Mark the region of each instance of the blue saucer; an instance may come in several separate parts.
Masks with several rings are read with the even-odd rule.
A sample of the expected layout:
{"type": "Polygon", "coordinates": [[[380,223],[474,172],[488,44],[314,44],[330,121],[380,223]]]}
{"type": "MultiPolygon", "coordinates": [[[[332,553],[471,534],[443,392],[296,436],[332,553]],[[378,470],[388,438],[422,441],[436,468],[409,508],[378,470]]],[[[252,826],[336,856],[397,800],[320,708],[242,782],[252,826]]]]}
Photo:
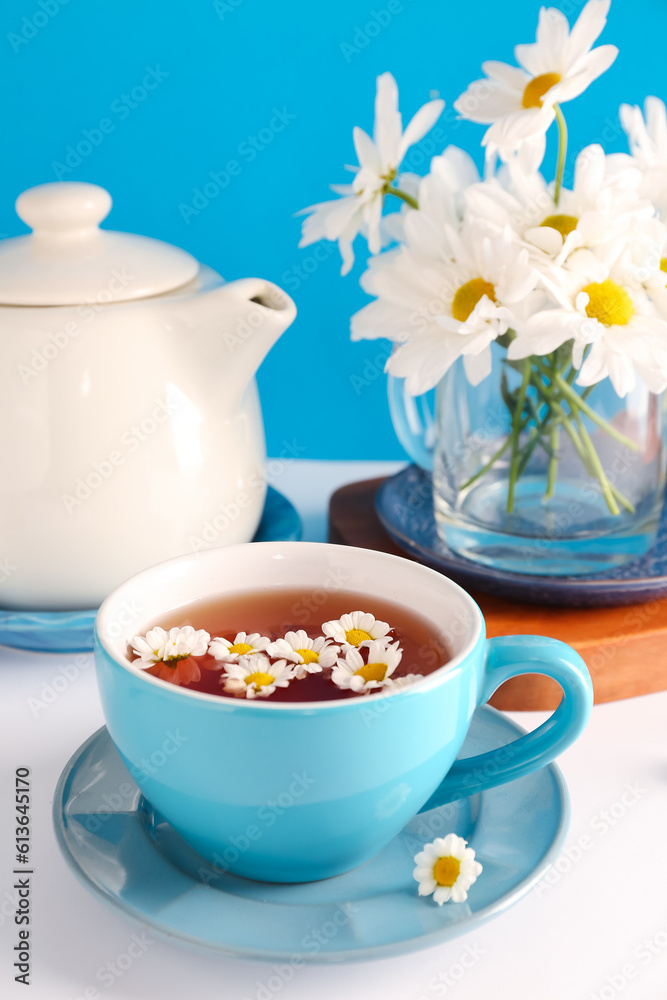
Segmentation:
{"type": "MultiPolygon", "coordinates": [[[[85,652],[93,649],[93,627],[97,609],[90,610],[43,612],[0,610],[0,645],[21,649],[40,652],[66,653],[85,652]]],[[[269,485],[261,521],[253,541],[297,541],[301,538],[302,526],[298,512],[287,498],[269,485]]]]}
{"type": "Polygon", "coordinates": [[[415,559],[447,575],[467,589],[483,591],[502,597],[532,603],[586,608],[632,604],[654,600],[667,596],[667,503],[664,508],[655,546],[645,557],[612,569],[605,573],[566,577],[553,577],[513,573],[488,567],[466,559],[452,552],[438,535],[433,510],[431,477],[417,466],[409,466],[381,484],[376,496],[376,510],[383,527],[396,543],[415,559]]]}
{"type": "MultiPolygon", "coordinates": [[[[566,835],[569,817],[568,795],[560,772],[553,764],[507,785],[417,816],[379,855],[351,873],[319,882],[281,885],[257,882],[219,872],[198,856],[144,799],[122,763],[104,727],[78,749],[62,772],[54,797],[54,823],[59,846],[72,871],[89,890],[169,941],[227,956],[283,961],[299,956],[306,962],[335,962],[383,958],[435,945],[467,932],[500,913],[527,893],[556,860],[566,835]],[[436,905],[432,898],[418,897],[413,858],[425,843],[453,831],[469,840],[484,868],[464,904],[436,905]]],[[[507,744],[524,731],[487,705],[476,711],[461,756],[481,753],[507,744]]]]}

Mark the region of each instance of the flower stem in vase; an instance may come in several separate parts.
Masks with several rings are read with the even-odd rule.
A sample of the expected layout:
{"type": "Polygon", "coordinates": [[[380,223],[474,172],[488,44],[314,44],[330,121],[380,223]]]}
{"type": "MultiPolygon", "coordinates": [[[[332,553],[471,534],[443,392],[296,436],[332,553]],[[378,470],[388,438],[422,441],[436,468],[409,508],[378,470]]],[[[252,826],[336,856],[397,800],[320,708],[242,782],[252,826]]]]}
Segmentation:
{"type": "Polygon", "coordinates": [[[639,451],[639,446],[636,442],[617,431],[612,425],[597,414],[571,386],[567,381],[558,374],[554,378],[554,383],[566,398],[571,405],[573,404],[577,409],[582,411],[593,422],[621,444],[635,451],[639,451]]]}
{"type": "Polygon", "coordinates": [[[515,408],[512,415],[511,446],[511,454],[507,506],[507,512],[511,513],[514,509],[514,496],[516,483],[518,479],[520,458],[519,441],[523,411],[528,387],[531,377],[532,368],[530,358],[524,361],[522,381],[517,398],[515,408]]]}
{"type": "Polygon", "coordinates": [[[546,491],[544,497],[544,502],[554,497],[558,465],[559,431],[559,425],[558,420],[555,420],[551,429],[550,440],[551,449],[552,453],[549,460],[546,491]]]}
{"type": "Polygon", "coordinates": [[[582,420],[580,413],[576,411],[575,418],[579,434],[590,462],[590,466],[597,477],[600,483],[601,488],[611,514],[616,516],[621,512],[613,495],[609,481],[605,473],[595,448],[582,420]]]}
{"type": "MultiPolygon", "coordinates": [[[[550,440],[551,454],[549,460],[546,491],[543,499],[545,502],[554,497],[559,457],[559,419],[557,416],[553,421],[550,434],[550,440]]],[[[552,381],[554,375],[558,372],[556,355],[555,352],[551,356],[552,381]]],[[[554,412],[554,410],[550,396],[547,401],[550,415],[554,412]]]]}

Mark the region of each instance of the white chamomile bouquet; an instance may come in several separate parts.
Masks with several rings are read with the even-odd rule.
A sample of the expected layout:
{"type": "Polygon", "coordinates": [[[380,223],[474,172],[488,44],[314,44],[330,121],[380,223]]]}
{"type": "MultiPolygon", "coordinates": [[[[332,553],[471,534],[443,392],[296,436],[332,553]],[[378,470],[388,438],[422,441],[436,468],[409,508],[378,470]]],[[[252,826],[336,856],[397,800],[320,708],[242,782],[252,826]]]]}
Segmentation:
{"type": "Polygon", "coordinates": [[[352,136],[359,162],[350,185],[332,186],[339,197],[304,209],[302,247],[324,238],[338,241],[345,275],[353,265],[353,240],[362,233],[372,255],[360,284],[375,299],[352,317],[352,339],[388,338],[395,344],[386,370],[406,380],[406,391],[415,396],[433,388],[460,356],[469,382],[475,386],[491,373],[491,344],[496,341],[504,351],[503,399],[511,414],[511,432],[473,480],[485,474],[502,455],[509,461],[508,511],[513,510],[515,487],[531,453],[539,447],[548,455],[545,499],[554,494],[558,465],[559,434],[567,434],[587,473],[598,481],[610,513],[634,508],[606,475],[587,428],[591,422],[627,447],[638,447],[603,418],[587,400],[596,384],[608,378],[621,398],[641,379],[650,392],[661,393],[667,384],[667,229],[661,220],[667,211],[667,117],[662,100],[647,97],[644,116],[639,108],[621,105],[620,121],[628,137],[631,154],[606,155],[599,143],[584,148],[576,158],[571,189],[564,186],[567,132],[562,106],[580,95],[617,58],[616,46],[594,45],[605,25],[611,0],[588,0],[571,30],[565,15],[555,8],[541,8],[535,43],[516,46],[516,67],[492,60],[483,64],[484,78],[476,81],[453,103],[460,116],[484,125],[485,171],[482,179],[469,155],[452,145],[433,158],[425,178],[399,171],[407,150],[432,128],[445,106],[441,99],[424,104],[403,131],[395,79],[387,72],[378,77],[373,137],[356,127],[352,136]],[[559,139],[555,178],[548,183],[541,171],[548,129],[555,123],[559,139]],[[400,200],[400,211],[382,215],[387,197],[400,200]]]}

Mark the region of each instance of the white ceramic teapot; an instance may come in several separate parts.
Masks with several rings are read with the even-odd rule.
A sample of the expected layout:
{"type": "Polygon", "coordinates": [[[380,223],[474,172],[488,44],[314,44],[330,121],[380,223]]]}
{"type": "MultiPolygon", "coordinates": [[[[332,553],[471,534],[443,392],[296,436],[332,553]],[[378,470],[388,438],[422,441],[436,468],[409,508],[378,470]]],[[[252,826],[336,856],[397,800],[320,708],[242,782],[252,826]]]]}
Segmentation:
{"type": "Polygon", "coordinates": [[[33,234],[0,242],[0,534],[0,608],[59,609],[94,607],[126,577],[151,564],[210,544],[221,545],[250,540],[259,524],[265,497],[263,425],[254,376],[267,351],[296,316],[294,302],[275,285],[255,278],[227,283],[184,251],[153,239],[98,229],[112,205],[106,190],[86,183],[60,182],[35,187],[18,196],[16,209],[33,234]]]}

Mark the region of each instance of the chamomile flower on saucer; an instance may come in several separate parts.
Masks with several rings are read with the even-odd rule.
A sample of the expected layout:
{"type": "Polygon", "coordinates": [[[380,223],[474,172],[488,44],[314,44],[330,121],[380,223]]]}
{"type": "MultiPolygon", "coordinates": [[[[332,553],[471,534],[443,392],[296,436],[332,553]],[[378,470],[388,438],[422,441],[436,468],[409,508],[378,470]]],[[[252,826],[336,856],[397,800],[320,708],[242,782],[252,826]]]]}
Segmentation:
{"type": "Polygon", "coordinates": [[[322,624],[322,632],[333,641],[346,647],[358,647],[363,643],[367,643],[387,636],[391,629],[388,623],[377,620],[372,614],[359,611],[355,611],[342,615],[339,619],[328,621],[322,624]]]}
{"type": "Polygon", "coordinates": [[[366,644],[362,647],[366,656],[362,655],[361,649],[350,646],[345,650],[344,656],[340,657],[332,670],[331,679],[341,690],[350,690],[356,693],[367,693],[373,690],[386,687],[391,683],[391,676],[401,661],[402,651],[397,643],[391,644],[379,639],[366,644]]]}
{"type": "Polygon", "coordinates": [[[351,185],[331,185],[340,198],[309,206],[299,214],[310,213],[303,225],[300,248],[324,239],[337,240],[343,261],[342,274],[348,273],[354,261],[353,241],[360,232],[366,235],[371,252],[376,253],[381,249],[381,234],[380,227],[384,195],[391,192],[391,185],[409,147],[420,140],[433,126],[444,108],[444,100],[431,100],[416,112],[404,131],[398,105],[398,90],[394,77],[386,71],[377,78],[373,138],[360,128],[354,127],[353,139],[360,166],[351,168],[356,175],[351,185]]]}
{"type": "Polygon", "coordinates": [[[161,661],[176,661],[193,656],[201,656],[206,653],[210,637],[208,632],[204,630],[195,630],[192,626],[174,627],[167,631],[157,626],[147,632],[145,636],[135,635],[132,640],[133,653],[142,660],[155,663],[161,661]]]}
{"type": "Polygon", "coordinates": [[[258,633],[247,634],[243,631],[236,634],[233,642],[221,637],[216,637],[211,640],[208,651],[215,659],[224,662],[238,662],[241,657],[250,656],[266,650],[272,640],[258,633]]]}
{"type": "Polygon", "coordinates": [[[541,8],[535,43],[515,46],[515,55],[519,68],[496,61],[485,62],[482,67],[487,77],[474,82],[453,104],[461,117],[490,126],[484,136],[482,144],[498,149],[504,158],[525,141],[545,133],[555,118],[555,106],[577,97],[599,76],[611,66],[618,52],[615,46],[603,45],[593,49],[593,45],[605,26],[611,0],[588,0],[571,31],[565,14],[555,8],[541,8]]]}
{"type": "Polygon", "coordinates": [[[301,680],[306,674],[320,672],[324,669],[332,667],[336,662],[341,648],[333,644],[331,639],[323,636],[312,638],[303,630],[296,631],[288,631],[283,638],[279,638],[268,646],[266,652],[272,658],[281,658],[295,665],[295,676],[301,680]]]}
{"type": "Polygon", "coordinates": [[[439,906],[450,900],[456,903],[465,902],[469,888],[476,880],[483,870],[482,865],[475,860],[475,851],[467,846],[467,841],[451,832],[445,838],[438,838],[427,844],[414,858],[416,865],[412,876],[419,883],[418,892],[420,896],[433,895],[435,901],[439,906]]]}
{"type": "Polygon", "coordinates": [[[224,672],[220,680],[225,692],[236,696],[251,699],[258,697],[267,697],[274,693],[277,687],[286,688],[294,676],[293,665],[287,663],[284,659],[272,662],[266,654],[257,652],[242,656],[237,662],[225,662],[224,672]]]}

